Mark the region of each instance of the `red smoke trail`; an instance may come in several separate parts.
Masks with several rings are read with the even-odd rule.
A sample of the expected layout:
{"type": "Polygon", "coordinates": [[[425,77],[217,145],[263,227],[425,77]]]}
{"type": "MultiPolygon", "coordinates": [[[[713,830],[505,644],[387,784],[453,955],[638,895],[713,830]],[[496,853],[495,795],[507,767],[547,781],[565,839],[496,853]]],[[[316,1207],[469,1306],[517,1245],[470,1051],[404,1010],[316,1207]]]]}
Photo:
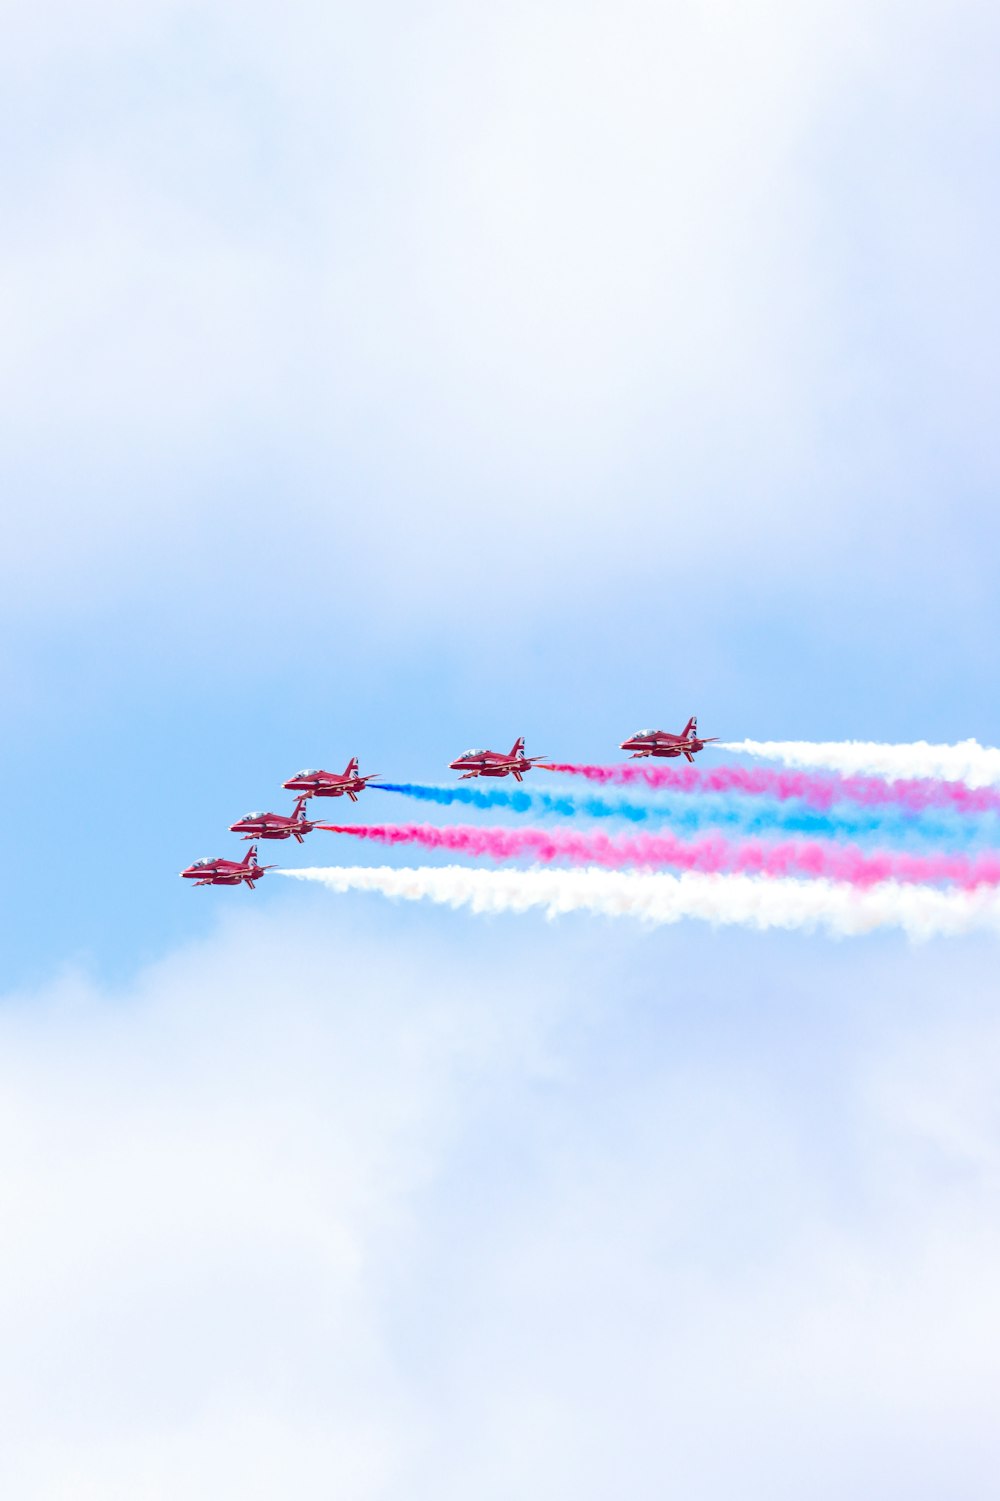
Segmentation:
{"type": "Polygon", "coordinates": [[[886,781],[878,777],[855,776],[735,766],[723,766],[704,769],[688,764],[672,767],[578,765],[569,763],[550,763],[539,769],[576,775],[601,784],[636,785],[682,793],[711,792],[771,796],[783,801],[796,799],[825,812],[838,801],[848,801],[868,808],[890,806],[918,814],[928,809],[944,809],[969,814],[1000,812],[1000,792],[988,789],[973,789],[960,782],[927,779],[886,781]]]}
{"type": "Polygon", "coordinates": [[[814,840],[792,840],[770,843],[755,839],[733,841],[717,834],[689,842],[668,834],[611,837],[600,833],[553,833],[540,829],[485,828],[459,825],[439,826],[420,824],[342,826],[320,824],[320,828],[385,845],[412,844],[501,861],[527,857],[545,863],[557,861],[617,868],[630,866],[663,867],[707,873],[737,873],[788,876],[822,877],[865,887],[889,880],[908,883],[951,882],[965,888],[1000,884],[1000,854],[964,855],[918,855],[901,852],[867,852],[855,846],[836,845],[814,840]]]}

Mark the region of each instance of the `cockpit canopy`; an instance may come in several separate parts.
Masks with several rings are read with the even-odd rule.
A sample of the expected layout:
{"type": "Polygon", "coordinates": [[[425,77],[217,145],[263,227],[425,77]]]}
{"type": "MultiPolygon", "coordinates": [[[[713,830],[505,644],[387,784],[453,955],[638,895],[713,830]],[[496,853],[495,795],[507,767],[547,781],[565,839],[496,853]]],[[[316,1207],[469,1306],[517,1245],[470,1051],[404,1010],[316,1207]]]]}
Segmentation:
{"type": "Polygon", "coordinates": [[[633,739],[651,738],[655,737],[661,733],[660,731],[653,729],[643,729],[638,731],[633,735],[633,739]]]}
{"type": "Polygon", "coordinates": [[[465,760],[482,757],[489,754],[488,750],[480,749],[471,749],[463,753],[459,759],[465,760]]]}
{"type": "Polygon", "coordinates": [[[262,811],[256,810],[244,814],[239,821],[242,822],[248,822],[260,820],[267,816],[262,811]]]}
{"type": "Polygon", "coordinates": [[[192,868],[203,868],[213,866],[217,863],[217,857],[203,857],[194,862],[192,868]]]}
{"type": "Polygon", "coordinates": [[[315,769],[304,769],[296,772],[293,780],[298,779],[303,779],[315,777],[320,773],[315,769]]]}

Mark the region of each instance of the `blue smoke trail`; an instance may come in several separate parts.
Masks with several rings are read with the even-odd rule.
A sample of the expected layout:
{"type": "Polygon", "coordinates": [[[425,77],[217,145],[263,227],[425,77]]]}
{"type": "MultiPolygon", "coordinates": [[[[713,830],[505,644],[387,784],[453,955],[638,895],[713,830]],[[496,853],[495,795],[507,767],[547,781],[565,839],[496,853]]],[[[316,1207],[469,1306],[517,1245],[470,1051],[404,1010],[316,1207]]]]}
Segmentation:
{"type": "Polygon", "coordinates": [[[893,808],[815,810],[787,800],[710,793],[693,800],[689,793],[673,797],[668,793],[656,794],[647,801],[588,794],[554,794],[523,789],[487,788],[382,783],[370,790],[390,792],[442,806],[455,805],[570,818],[622,819],[633,824],[668,825],[679,832],[693,834],[706,829],[725,829],[747,834],[799,834],[816,838],[892,841],[901,845],[944,843],[954,849],[975,849],[1000,845],[1000,820],[991,813],[976,819],[942,812],[925,813],[893,808]]]}

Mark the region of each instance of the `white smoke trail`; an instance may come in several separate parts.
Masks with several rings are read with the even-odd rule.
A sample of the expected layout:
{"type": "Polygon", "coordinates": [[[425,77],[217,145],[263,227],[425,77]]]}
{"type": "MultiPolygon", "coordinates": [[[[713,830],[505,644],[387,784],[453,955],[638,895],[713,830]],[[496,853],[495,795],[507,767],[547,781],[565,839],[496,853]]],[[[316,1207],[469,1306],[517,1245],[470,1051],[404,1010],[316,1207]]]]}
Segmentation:
{"type": "Polygon", "coordinates": [[[833,881],[690,873],[679,875],[608,872],[603,869],[494,871],[462,866],[402,868],[336,867],[285,869],[275,873],[294,879],[322,883],[335,892],[370,891],[407,900],[424,899],[453,907],[467,906],[475,913],[523,912],[539,908],[550,917],[579,910],[607,916],[632,916],[654,924],[674,923],[686,918],[765,929],[821,929],[836,935],[854,935],[896,926],[915,939],[982,931],[1000,932],[1000,894],[995,887],[958,892],[888,882],[864,889],[833,881]]]}
{"type": "Polygon", "coordinates": [[[751,740],[721,744],[718,748],[779,761],[789,766],[806,769],[826,768],[846,774],[875,774],[890,780],[934,778],[949,781],[961,781],[974,788],[1000,785],[1000,750],[982,746],[974,738],[954,745],[932,744],[922,741],[909,744],[887,744],[855,741],[837,742],[762,742],[751,740]]]}

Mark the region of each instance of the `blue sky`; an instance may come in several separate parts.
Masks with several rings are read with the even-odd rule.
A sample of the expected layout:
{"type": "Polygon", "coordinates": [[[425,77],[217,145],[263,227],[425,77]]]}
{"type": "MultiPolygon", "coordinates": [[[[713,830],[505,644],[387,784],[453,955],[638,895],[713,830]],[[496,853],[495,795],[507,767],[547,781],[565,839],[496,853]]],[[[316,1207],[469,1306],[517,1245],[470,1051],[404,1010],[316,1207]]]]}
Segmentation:
{"type": "Polygon", "coordinates": [[[362,764],[397,778],[434,779],[470,743],[601,761],[640,723],[751,738],[999,741],[996,484],[998,21],[982,4],[827,3],[366,6],[15,1],[4,11],[1,246],[0,683],[8,713],[0,764],[9,795],[0,1051],[9,1232],[0,1255],[7,1327],[0,1385],[20,1432],[0,1466],[16,1495],[517,1496],[698,1495],[880,1495],[986,1497],[998,1452],[984,1393],[997,1384],[997,1040],[993,946],[641,930],[590,921],[489,920],[263,883],[256,893],[190,890],[176,879],[184,863],[235,844],[225,826],[248,807],[285,807],[279,783],[301,765],[362,764]]]}

